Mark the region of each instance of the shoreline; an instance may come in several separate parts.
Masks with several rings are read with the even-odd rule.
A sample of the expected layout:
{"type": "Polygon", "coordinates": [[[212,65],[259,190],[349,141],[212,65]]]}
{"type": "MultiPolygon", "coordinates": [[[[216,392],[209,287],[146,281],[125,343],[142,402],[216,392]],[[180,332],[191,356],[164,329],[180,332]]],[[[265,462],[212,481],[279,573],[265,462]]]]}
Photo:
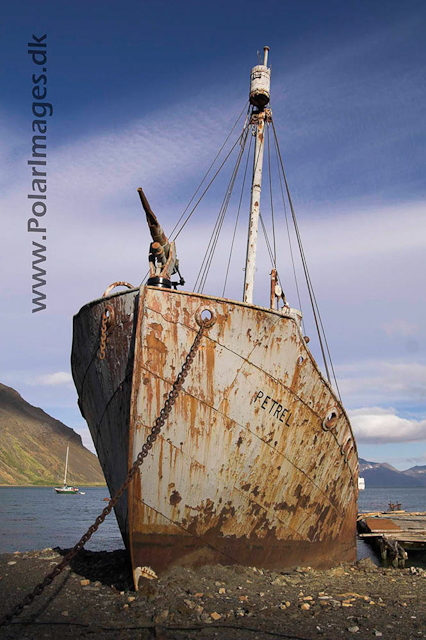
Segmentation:
{"type": "MultiPolygon", "coordinates": [[[[60,486],[61,482],[54,484],[32,484],[34,485],[27,484],[23,485],[19,484],[0,484],[0,488],[55,488],[56,486],[60,486]]],[[[80,487],[83,488],[107,488],[107,484],[100,484],[96,483],[94,484],[81,484],[80,487]]]]}
{"type": "MultiPolygon", "coordinates": [[[[193,569],[174,567],[155,580],[145,580],[137,593],[133,590],[131,573],[124,550],[97,552],[83,550],[54,582],[11,624],[0,629],[0,639],[21,638],[24,634],[34,639],[57,638],[59,631],[62,639],[91,637],[148,640],[159,637],[163,640],[230,639],[256,638],[260,640],[285,637],[307,640],[320,637],[331,639],[381,637],[392,640],[426,637],[426,571],[420,568],[398,569],[377,567],[368,557],[352,565],[344,564],[332,569],[319,571],[306,567],[277,572],[236,565],[227,567],[218,565],[193,569]]],[[[63,557],[67,550],[49,548],[39,551],[0,554],[0,596],[5,612],[22,599],[63,557]]]]}

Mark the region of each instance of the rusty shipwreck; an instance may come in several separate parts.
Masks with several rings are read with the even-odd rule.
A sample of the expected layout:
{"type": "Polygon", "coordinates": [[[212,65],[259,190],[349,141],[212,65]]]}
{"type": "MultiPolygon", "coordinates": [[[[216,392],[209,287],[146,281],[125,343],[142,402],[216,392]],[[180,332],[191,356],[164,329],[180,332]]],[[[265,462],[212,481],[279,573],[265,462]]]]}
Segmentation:
{"type": "Polygon", "coordinates": [[[275,264],[271,274],[270,308],[253,305],[253,293],[265,129],[273,125],[269,102],[270,72],[266,47],[263,62],[252,69],[249,105],[240,143],[251,135],[255,141],[243,302],[176,289],[184,281],[172,282],[172,276],[179,272],[175,243],[168,240],[141,189],[139,191],[152,237],[149,256],[150,274],[147,284],[114,293],[110,286],[102,298],[85,305],[74,318],[72,370],[82,412],[88,424],[111,495],[117,490],[150,432],[204,318],[207,325],[190,372],[160,436],[131,485],[115,508],[118,523],[135,572],[140,566],[149,566],[157,573],[174,564],[189,566],[216,563],[239,563],[268,568],[282,568],[300,565],[323,567],[355,559],[358,482],[358,456],[348,417],[331,383],[324,378],[309,349],[301,327],[301,313],[288,305],[280,287],[275,264]]]}

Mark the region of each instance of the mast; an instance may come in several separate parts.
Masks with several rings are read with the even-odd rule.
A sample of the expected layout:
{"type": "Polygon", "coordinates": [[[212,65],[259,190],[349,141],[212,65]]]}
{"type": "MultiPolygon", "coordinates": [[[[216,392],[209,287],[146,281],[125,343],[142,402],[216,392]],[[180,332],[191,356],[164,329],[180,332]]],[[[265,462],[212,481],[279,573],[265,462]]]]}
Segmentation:
{"type": "Polygon", "coordinates": [[[270,120],[270,109],[265,108],[269,102],[270,92],[270,68],[267,67],[269,47],[265,46],[263,64],[255,66],[251,71],[250,102],[253,107],[250,123],[254,128],[254,134],[256,138],[255,145],[251,194],[250,215],[245,271],[244,292],[244,302],[253,304],[254,280],[255,276],[258,229],[260,210],[260,204],[264,143],[264,132],[265,122],[270,120]]]}
{"type": "Polygon", "coordinates": [[[65,469],[64,480],[64,486],[66,486],[67,474],[68,459],[69,451],[69,446],[67,446],[66,459],[65,469]]]}

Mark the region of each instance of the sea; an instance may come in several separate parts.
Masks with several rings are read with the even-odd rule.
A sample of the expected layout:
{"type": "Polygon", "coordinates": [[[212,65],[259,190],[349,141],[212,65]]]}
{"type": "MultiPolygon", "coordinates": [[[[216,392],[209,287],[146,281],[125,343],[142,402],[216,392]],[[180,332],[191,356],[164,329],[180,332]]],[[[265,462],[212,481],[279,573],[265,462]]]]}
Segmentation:
{"type": "MultiPolygon", "coordinates": [[[[0,487],[0,553],[59,547],[70,548],[76,543],[94,521],[106,505],[104,499],[109,497],[107,487],[80,487],[81,494],[67,495],[56,494],[52,487],[0,487]]],[[[359,512],[386,511],[390,502],[401,502],[401,508],[407,511],[426,511],[426,487],[410,488],[367,488],[359,493],[359,512]]],[[[114,513],[111,513],[86,545],[87,549],[94,551],[122,549],[124,546],[114,513]]],[[[357,548],[358,558],[369,557],[378,565],[380,561],[371,546],[359,539],[357,548]]],[[[423,559],[415,563],[425,566],[423,559]]]]}

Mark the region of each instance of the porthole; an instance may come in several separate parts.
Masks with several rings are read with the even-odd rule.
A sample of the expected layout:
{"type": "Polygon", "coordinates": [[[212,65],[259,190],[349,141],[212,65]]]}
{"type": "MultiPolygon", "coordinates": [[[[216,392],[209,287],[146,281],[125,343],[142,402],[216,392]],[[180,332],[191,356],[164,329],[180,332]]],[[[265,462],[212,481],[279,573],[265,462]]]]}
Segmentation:
{"type": "Polygon", "coordinates": [[[333,410],[330,410],[326,417],[323,421],[322,425],[324,430],[329,431],[335,428],[339,417],[336,409],[331,409],[333,410]]]}

